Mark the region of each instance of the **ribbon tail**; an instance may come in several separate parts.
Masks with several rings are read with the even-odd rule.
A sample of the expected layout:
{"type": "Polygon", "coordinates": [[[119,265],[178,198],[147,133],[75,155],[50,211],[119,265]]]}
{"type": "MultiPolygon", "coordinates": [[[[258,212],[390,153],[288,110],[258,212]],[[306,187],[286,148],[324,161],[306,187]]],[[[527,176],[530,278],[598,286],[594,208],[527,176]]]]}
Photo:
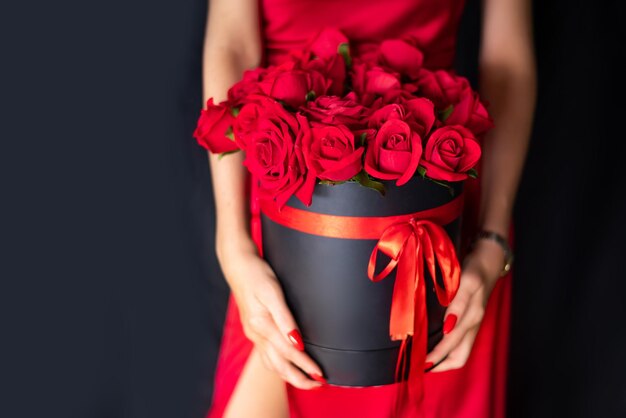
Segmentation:
{"type": "Polygon", "coordinates": [[[415,256],[416,252],[416,241],[415,237],[411,235],[406,241],[397,265],[394,289],[392,299],[390,321],[390,335],[393,340],[402,340],[413,334],[415,305],[415,282],[417,273],[415,256]]]}
{"type": "Polygon", "coordinates": [[[425,226],[428,230],[428,248],[430,255],[426,258],[429,265],[429,270],[432,276],[439,302],[443,306],[448,306],[456,294],[459,286],[461,270],[455,247],[452,241],[445,230],[440,226],[429,221],[425,226]],[[442,285],[437,281],[435,265],[437,264],[441,273],[442,285]]]}
{"type": "Polygon", "coordinates": [[[408,379],[409,383],[409,394],[414,404],[419,408],[424,398],[424,368],[427,351],[427,343],[428,325],[426,301],[426,288],[422,269],[422,274],[420,274],[415,295],[417,300],[414,324],[414,334],[412,342],[409,375],[408,379]]]}

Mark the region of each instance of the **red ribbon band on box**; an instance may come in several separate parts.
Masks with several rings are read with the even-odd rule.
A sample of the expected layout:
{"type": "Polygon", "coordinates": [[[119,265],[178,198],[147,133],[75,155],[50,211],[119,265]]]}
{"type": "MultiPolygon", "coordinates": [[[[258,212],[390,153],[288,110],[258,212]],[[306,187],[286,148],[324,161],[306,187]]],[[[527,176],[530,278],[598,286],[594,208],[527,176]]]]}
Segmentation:
{"type": "Polygon", "coordinates": [[[428,326],[424,272],[424,263],[434,279],[437,265],[442,275],[442,286],[434,280],[436,294],[442,306],[449,305],[458,290],[461,270],[454,245],[442,225],[447,225],[459,217],[462,211],[463,195],[458,196],[447,204],[431,209],[403,215],[379,217],[359,217],[322,214],[287,206],[279,210],[273,201],[259,199],[254,180],[251,189],[252,235],[262,255],[260,213],[264,213],[271,220],[286,227],[310,234],[334,238],[355,239],[378,239],[368,262],[368,278],[373,281],[383,280],[397,267],[390,317],[390,337],[394,340],[402,340],[396,376],[405,376],[405,370],[400,370],[400,366],[407,363],[401,360],[406,353],[407,338],[413,335],[409,376],[409,394],[414,401],[421,402],[423,395],[423,376],[427,347],[428,326]],[[376,260],[379,250],[391,258],[381,273],[375,274],[376,260]]]}

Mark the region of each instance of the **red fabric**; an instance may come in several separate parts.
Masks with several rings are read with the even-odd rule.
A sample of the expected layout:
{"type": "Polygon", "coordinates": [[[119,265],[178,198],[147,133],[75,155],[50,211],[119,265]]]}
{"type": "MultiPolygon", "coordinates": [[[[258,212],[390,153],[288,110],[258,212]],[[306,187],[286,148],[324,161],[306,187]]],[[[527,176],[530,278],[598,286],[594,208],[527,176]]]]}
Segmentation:
{"type": "Polygon", "coordinates": [[[416,38],[418,46],[424,53],[424,66],[431,69],[448,68],[453,64],[456,42],[456,35],[465,0],[395,0],[391,1],[367,0],[260,0],[260,10],[263,40],[266,48],[266,58],[269,63],[279,62],[290,50],[300,48],[325,26],[338,27],[358,47],[367,47],[368,43],[410,35],[416,38]]]}
{"type": "MultiPolygon", "coordinates": [[[[424,65],[431,68],[449,68],[453,63],[457,28],[464,4],[464,0],[396,0],[392,1],[364,0],[260,0],[260,12],[267,63],[278,63],[290,49],[301,47],[325,26],[338,26],[350,39],[358,42],[356,49],[367,47],[367,43],[405,35],[415,36],[425,55],[424,65]]],[[[469,360],[463,368],[441,373],[426,373],[424,381],[425,395],[422,412],[407,413],[407,418],[504,418],[509,327],[511,280],[510,275],[501,279],[492,294],[469,360]]],[[[401,418],[393,415],[399,384],[366,388],[347,388],[328,386],[312,391],[303,391],[287,385],[291,418],[343,418],[348,417],[371,418],[401,418]]],[[[236,305],[231,297],[216,371],[213,404],[206,418],[221,418],[252,347],[251,342],[244,336],[236,305]]],[[[465,242],[473,233],[478,198],[477,181],[468,181],[465,193],[464,230],[465,242]]],[[[258,223],[258,207],[251,189],[252,225],[258,223]]],[[[255,241],[260,247],[260,236],[255,236],[255,241]]]]}

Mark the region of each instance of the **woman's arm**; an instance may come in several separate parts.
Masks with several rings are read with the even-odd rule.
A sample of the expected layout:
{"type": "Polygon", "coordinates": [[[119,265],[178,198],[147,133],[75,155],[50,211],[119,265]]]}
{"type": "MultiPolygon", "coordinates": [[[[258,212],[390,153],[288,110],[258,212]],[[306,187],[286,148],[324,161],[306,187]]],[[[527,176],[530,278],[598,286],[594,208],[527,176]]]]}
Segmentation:
{"type": "MultiPolygon", "coordinates": [[[[303,346],[297,342],[298,331],[294,320],[287,306],[280,286],[272,269],[258,254],[249,229],[249,211],[245,188],[246,169],[242,164],[244,152],[237,152],[218,159],[217,155],[209,153],[209,159],[216,210],[216,253],[225,277],[236,300],[245,334],[254,343],[267,367],[298,388],[309,389],[321,384],[305,376],[296,366],[310,375],[316,374],[321,376],[321,370],[303,350],[303,346]]],[[[205,42],[203,75],[205,100],[212,97],[217,103],[225,99],[229,87],[241,78],[243,71],[259,65],[262,53],[259,30],[258,5],[257,0],[210,0],[205,42]]]]}
{"type": "Polygon", "coordinates": [[[536,97],[536,79],[532,32],[531,0],[485,0],[484,17],[480,55],[479,59],[481,96],[491,103],[490,111],[496,121],[494,129],[485,137],[483,148],[482,185],[482,196],[479,223],[484,229],[492,230],[504,236],[508,236],[514,202],[528,146],[531,130],[536,97]]]}
{"type": "MultiPolygon", "coordinates": [[[[513,206],[528,146],[536,97],[536,79],[532,32],[531,0],[483,0],[483,25],[479,60],[481,96],[490,103],[489,109],[494,118],[495,128],[486,135],[483,144],[479,228],[496,232],[507,238],[511,221],[513,206]]],[[[432,370],[437,372],[462,367],[468,358],[484,313],[485,306],[504,264],[504,251],[495,241],[481,239],[464,261],[463,271],[459,291],[447,310],[444,330],[446,334],[440,344],[427,356],[427,362],[440,363],[432,370]]]]}
{"type": "MultiPolygon", "coordinates": [[[[253,0],[213,0],[209,2],[203,61],[203,70],[204,102],[213,96],[216,103],[226,99],[228,89],[236,82],[240,80],[244,70],[252,68],[260,64],[261,54],[261,45],[258,26],[257,2],[253,0]]],[[[244,152],[237,152],[218,159],[218,155],[209,153],[209,157],[216,208],[216,252],[219,260],[226,253],[240,250],[255,251],[248,227],[247,220],[248,210],[245,191],[245,168],[242,164],[244,152]]]]}

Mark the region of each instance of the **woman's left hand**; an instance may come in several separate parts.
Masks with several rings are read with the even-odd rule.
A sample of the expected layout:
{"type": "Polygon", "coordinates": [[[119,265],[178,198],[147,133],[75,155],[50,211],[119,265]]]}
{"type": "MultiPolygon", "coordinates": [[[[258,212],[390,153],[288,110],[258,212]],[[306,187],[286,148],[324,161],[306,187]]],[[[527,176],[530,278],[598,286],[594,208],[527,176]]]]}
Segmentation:
{"type": "Polygon", "coordinates": [[[434,349],[427,355],[425,371],[440,372],[463,367],[467,361],[484,315],[488,299],[500,275],[503,264],[503,251],[497,243],[487,240],[479,240],[472,251],[465,258],[458,291],[455,297],[446,310],[444,322],[444,337],[434,349]]]}

